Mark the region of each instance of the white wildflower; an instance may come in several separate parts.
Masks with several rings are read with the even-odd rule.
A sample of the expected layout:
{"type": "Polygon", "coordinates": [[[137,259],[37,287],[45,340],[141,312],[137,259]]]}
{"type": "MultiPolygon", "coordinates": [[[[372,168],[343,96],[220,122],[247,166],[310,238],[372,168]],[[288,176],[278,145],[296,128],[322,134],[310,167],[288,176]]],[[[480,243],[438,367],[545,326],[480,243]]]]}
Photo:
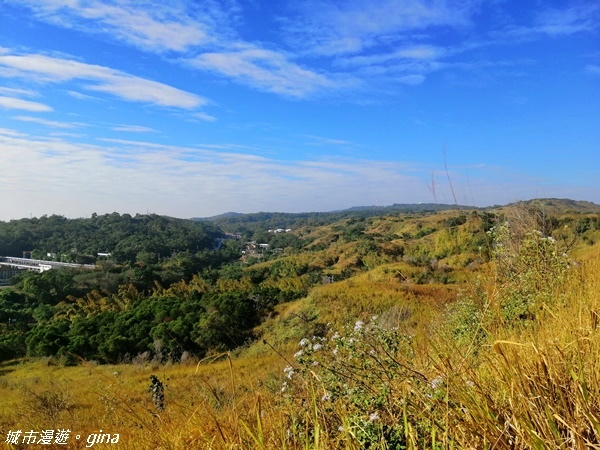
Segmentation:
{"type": "Polygon", "coordinates": [[[300,350],[294,354],[294,358],[296,358],[296,359],[302,356],[303,355],[303,351],[301,350],[300,350]]]}
{"type": "Polygon", "coordinates": [[[438,376],[431,381],[430,385],[432,389],[435,389],[441,385],[443,381],[443,377],[439,376],[438,376]]]}
{"type": "Polygon", "coordinates": [[[373,412],[375,413],[371,413],[369,417],[369,422],[374,422],[379,420],[379,417],[378,412],[373,412]]]}
{"type": "Polygon", "coordinates": [[[304,347],[308,346],[310,345],[310,341],[306,338],[304,338],[299,342],[299,346],[304,347]]]}
{"type": "Polygon", "coordinates": [[[340,335],[337,331],[332,337],[333,341],[334,340],[340,339],[341,336],[340,335]]]}
{"type": "Polygon", "coordinates": [[[318,351],[322,349],[322,345],[318,343],[316,344],[314,344],[312,348],[314,351],[318,351]]]}
{"type": "Polygon", "coordinates": [[[283,370],[286,375],[288,379],[291,379],[293,375],[295,372],[293,368],[294,367],[288,366],[285,367],[284,370],[283,370]]]}
{"type": "Polygon", "coordinates": [[[356,332],[362,329],[364,325],[364,322],[362,321],[358,321],[355,323],[354,330],[356,332]]]}

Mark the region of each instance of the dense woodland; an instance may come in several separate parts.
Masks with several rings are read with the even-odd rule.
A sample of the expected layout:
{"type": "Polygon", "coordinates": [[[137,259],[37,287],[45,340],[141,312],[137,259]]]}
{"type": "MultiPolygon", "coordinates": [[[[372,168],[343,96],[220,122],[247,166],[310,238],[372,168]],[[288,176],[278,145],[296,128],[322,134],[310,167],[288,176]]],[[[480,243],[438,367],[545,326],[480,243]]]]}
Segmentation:
{"type": "MultiPolygon", "coordinates": [[[[67,219],[58,215],[0,223],[0,254],[17,256],[29,250],[34,258],[96,263],[97,270],[54,269],[43,273],[25,272],[13,278],[13,285],[0,291],[0,358],[7,359],[24,356],[55,356],[69,364],[80,358],[114,363],[140,358],[178,361],[184,354],[202,356],[212,352],[240,347],[257,338],[255,328],[273,313],[276,305],[306,296],[313,287],[327,282],[343,280],[385,264],[402,263],[406,269],[397,271],[396,278],[406,284],[457,285],[490,258],[490,230],[504,218],[502,210],[467,210],[444,207],[444,213],[417,206],[394,208],[383,215],[360,209],[328,214],[261,214],[225,216],[208,221],[191,221],[152,215],[107,214],[86,219],[67,219]],[[268,243],[270,249],[260,254],[242,254],[247,241],[268,243]],[[225,239],[224,231],[242,233],[243,239],[225,239]],[[267,230],[278,227],[291,227],[291,232],[274,233],[267,230]],[[97,253],[110,253],[111,257],[99,257],[97,253]]],[[[588,239],[600,226],[597,214],[581,214],[556,216],[532,207],[539,226],[547,236],[554,235],[566,252],[578,238],[588,239]]]]}
{"type": "Polygon", "coordinates": [[[21,256],[22,252],[29,251],[33,259],[54,259],[59,261],[81,263],[94,263],[99,253],[111,253],[112,259],[119,264],[134,263],[145,258],[167,258],[181,252],[195,252],[212,249],[214,238],[221,237],[223,233],[209,223],[199,223],[155,215],[135,215],[113,213],[102,215],[93,214],[91,218],[71,219],[56,215],[5,222],[0,222],[0,256],[21,256]],[[54,256],[48,258],[49,253],[54,256]]]}

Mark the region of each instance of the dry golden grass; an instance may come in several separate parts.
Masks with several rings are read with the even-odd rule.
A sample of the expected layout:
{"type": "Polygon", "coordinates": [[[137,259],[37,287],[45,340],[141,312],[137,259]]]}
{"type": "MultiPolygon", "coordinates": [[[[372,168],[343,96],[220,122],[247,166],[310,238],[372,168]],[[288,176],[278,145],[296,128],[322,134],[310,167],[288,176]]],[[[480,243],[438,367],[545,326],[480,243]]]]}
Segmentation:
{"type": "MultiPolygon", "coordinates": [[[[382,366],[382,374],[388,374],[390,395],[382,410],[381,422],[397,423],[404,432],[400,438],[406,448],[527,449],[567,448],[571,449],[600,448],[600,246],[596,245],[579,253],[580,262],[553,292],[561,302],[541,306],[539,315],[526,327],[497,327],[483,347],[456,347],[435,332],[443,305],[455,299],[455,288],[438,285],[417,285],[403,281],[414,268],[403,263],[388,264],[345,281],[315,288],[307,298],[279,306],[274,317],[260,326],[261,340],[233,355],[215,355],[212,360],[185,364],[101,366],[86,362],[76,367],[61,367],[42,360],[9,362],[0,365],[0,427],[4,430],[36,430],[68,428],[74,432],[68,448],[86,448],[85,439],[74,440],[75,433],[84,436],[100,431],[120,434],[118,449],[302,449],[360,449],[366,435],[351,424],[361,412],[349,399],[327,404],[323,399],[328,386],[321,369],[307,370],[297,383],[296,397],[283,397],[284,366],[299,366],[292,356],[301,337],[318,329],[327,333],[342,326],[345,322],[377,314],[385,329],[396,326],[398,335],[416,334],[416,353],[392,355],[393,366],[382,366]],[[152,373],[164,384],[164,411],[158,410],[148,389],[152,373]],[[406,376],[395,378],[388,367],[395,367],[406,376]]],[[[480,272],[489,295],[498,290],[492,273],[480,272]]],[[[382,436],[374,434],[370,448],[389,448],[382,436]]]]}

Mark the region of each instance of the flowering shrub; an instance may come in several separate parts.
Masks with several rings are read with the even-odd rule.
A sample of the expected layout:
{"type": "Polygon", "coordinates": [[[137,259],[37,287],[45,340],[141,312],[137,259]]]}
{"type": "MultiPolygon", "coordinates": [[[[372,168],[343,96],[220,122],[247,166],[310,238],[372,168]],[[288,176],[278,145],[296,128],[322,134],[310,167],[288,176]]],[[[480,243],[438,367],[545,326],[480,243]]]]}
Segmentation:
{"type": "MultiPolygon", "coordinates": [[[[314,336],[310,339],[306,338],[299,341],[299,350],[295,355],[296,367],[288,366],[284,369],[285,380],[281,389],[284,395],[293,405],[304,408],[312,402],[315,412],[311,420],[318,423],[333,438],[340,441],[351,440],[358,443],[361,448],[405,448],[407,415],[413,414],[408,403],[432,402],[434,391],[440,387],[441,379],[428,383],[427,378],[412,367],[415,358],[412,336],[399,333],[395,328],[384,328],[374,315],[368,323],[361,321],[345,328],[342,333],[337,332],[327,337],[314,336]],[[418,393],[429,392],[428,397],[418,393]]],[[[301,429],[305,429],[307,424],[303,422],[301,429]]]]}
{"type": "Polygon", "coordinates": [[[513,323],[519,320],[535,319],[538,312],[542,306],[556,303],[561,299],[557,297],[557,287],[562,281],[571,263],[567,255],[559,251],[557,242],[552,236],[545,236],[541,231],[534,231],[527,233],[521,241],[511,246],[514,240],[508,222],[490,230],[494,242],[493,255],[497,265],[497,279],[500,285],[499,296],[502,320],[506,323],[513,323]]]}
{"type": "Polygon", "coordinates": [[[485,342],[491,330],[501,327],[515,328],[532,324],[538,319],[541,311],[546,306],[560,304],[564,297],[559,288],[567,276],[567,271],[574,264],[565,253],[560,251],[558,242],[552,236],[545,236],[541,231],[533,231],[517,236],[512,231],[508,222],[504,222],[487,231],[491,239],[493,270],[486,276],[480,276],[471,283],[471,292],[465,295],[458,301],[448,307],[447,327],[455,341],[470,344],[476,349],[485,342]]]}

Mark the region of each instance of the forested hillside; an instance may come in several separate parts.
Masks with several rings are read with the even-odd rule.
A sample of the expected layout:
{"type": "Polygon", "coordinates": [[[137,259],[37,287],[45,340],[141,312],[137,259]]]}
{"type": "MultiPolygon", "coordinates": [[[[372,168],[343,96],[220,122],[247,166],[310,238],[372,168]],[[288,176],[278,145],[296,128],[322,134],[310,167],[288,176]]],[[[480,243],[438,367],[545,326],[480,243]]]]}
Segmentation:
{"type": "Polygon", "coordinates": [[[93,214],[91,218],[71,219],[56,215],[5,222],[0,222],[0,256],[22,256],[23,252],[30,252],[33,259],[53,259],[66,262],[91,263],[96,261],[99,253],[110,253],[116,263],[134,263],[138,259],[149,258],[151,253],[156,258],[167,258],[179,252],[195,252],[212,248],[214,238],[222,236],[221,230],[209,223],[201,223],[155,215],[135,215],[113,213],[102,215],[93,214]]]}
{"type": "Polygon", "coordinates": [[[443,204],[422,203],[420,204],[396,204],[388,206],[373,206],[355,207],[339,211],[323,212],[290,213],[264,212],[246,214],[234,213],[229,213],[207,218],[196,218],[192,220],[210,222],[219,226],[225,231],[242,233],[247,237],[257,230],[310,226],[324,226],[345,219],[361,219],[392,214],[421,214],[438,212],[450,210],[471,210],[476,208],[463,206],[443,204]]]}
{"type": "MultiPolygon", "coordinates": [[[[310,216],[296,217],[292,231],[276,233],[271,229],[282,219],[272,215],[237,216],[236,225],[247,230],[249,240],[223,239],[224,233],[214,224],[149,215],[134,217],[116,214],[70,220],[57,216],[0,223],[1,247],[6,254],[15,254],[24,249],[32,250],[32,255],[80,261],[87,258],[96,261],[98,251],[111,254],[100,258],[94,271],[53,270],[42,273],[24,273],[14,278],[12,288],[0,292],[0,357],[5,359],[20,356],[59,356],[68,362],[80,358],[113,362],[129,360],[139,355],[160,360],[179,360],[184,353],[202,357],[208,353],[239,347],[259,337],[259,325],[274,313],[276,305],[307,296],[329,295],[314,287],[356,278],[355,288],[345,294],[351,297],[373,290],[372,307],[380,311],[419,285],[422,298],[439,297],[441,291],[435,286],[446,286],[444,296],[449,301],[456,295],[458,287],[490,260],[492,251],[490,229],[506,220],[505,212],[469,210],[449,210],[444,212],[390,213],[381,216],[344,218],[324,225],[314,225],[310,216]],[[370,284],[357,276],[384,266],[388,285],[365,289],[370,284]],[[389,289],[393,286],[392,301],[379,305],[376,297],[389,289]],[[263,243],[262,251],[249,250],[254,245],[247,242],[263,243]]],[[[560,252],[570,250],[578,238],[593,243],[600,227],[597,216],[551,216],[537,209],[527,213],[538,223],[530,224],[555,237],[560,252]]],[[[354,309],[340,304],[337,320],[353,318],[354,309]]],[[[306,322],[309,329],[319,325],[306,322]]],[[[335,284],[338,291],[345,285],[335,284]]]]}
{"type": "Polygon", "coordinates": [[[211,224],[152,216],[111,215],[71,221],[57,216],[2,224],[12,242],[23,242],[40,255],[69,248],[72,240],[91,257],[99,248],[112,256],[99,259],[95,270],[56,269],[18,274],[10,287],[0,290],[0,424],[7,429],[30,422],[33,429],[59,422],[92,434],[98,429],[126,430],[125,448],[416,448],[582,448],[600,444],[598,405],[600,372],[597,366],[600,314],[600,216],[587,205],[550,199],[485,210],[451,209],[444,211],[399,212],[324,220],[273,221],[275,216],[238,216],[221,231],[218,219],[211,224]],[[113,242],[113,247],[98,247],[100,242],[113,242]],[[146,382],[153,371],[150,395],[146,382]],[[65,387],[55,380],[74,380],[65,387]],[[111,240],[97,237],[115,234],[111,240]]]}

